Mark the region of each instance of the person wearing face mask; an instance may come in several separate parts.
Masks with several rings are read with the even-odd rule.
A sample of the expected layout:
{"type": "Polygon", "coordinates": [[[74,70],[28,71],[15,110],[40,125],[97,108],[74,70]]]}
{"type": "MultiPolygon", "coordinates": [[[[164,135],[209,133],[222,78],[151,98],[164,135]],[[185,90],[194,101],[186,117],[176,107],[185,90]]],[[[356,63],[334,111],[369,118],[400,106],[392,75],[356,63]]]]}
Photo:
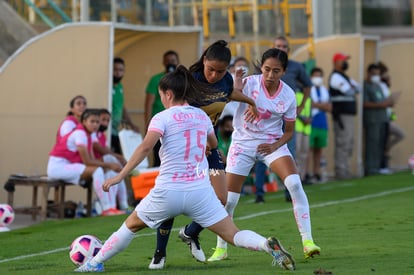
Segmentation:
{"type": "Polygon", "coordinates": [[[122,58],[116,57],[113,61],[113,78],[112,101],[112,116],[111,139],[111,147],[113,151],[119,154],[122,154],[122,150],[120,145],[119,134],[121,123],[125,123],[125,124],[130,126],[132,130],[136,132],[140,132],[139,127],[134,124],[131,119],[126,109],[124,102],[124,90],[123,85],[121,82],[125,72],[125,63],[122,58]]]}
{"type": "MultiPolygon", "coordinates": [[[[145,92],[146,93],[144,111],[145,129],[147,129],[150,121],[153,116],[158,113],[165,109],[162,103],[158,90],[158,85],[161,78],[167,73],[175,71],[176,68],[179,63],[179,58],[178,53],[172,50],[168,50],[163,55],[163,61],[162,63],[165,69],[161,72],[153,75],[147,85],[145,92]]],[[[159,142],[153,147],[153,161],[152,166],[156,167],[160,166],[160,158],[158,153],[162,144],[159,142]]]]}
{"type": "Polygon", "coordinates": [[[329,92],[323,84],[323,69],[316,67],[311,70],[311,79],[313,86],[312,86],[310,95],[312,102],[311,117],[312,115],[311,130],[309,142],[310,151],[308,155],[306,173],[304,182],[310,183],[317,182],[322,182],[327,179],[322,177],[321,160],[323,156],[323,148],[326,148],[328,143],[328,121],[326,113],[331,111],[332,105],[330,101],[329,92]],[[310,175],[313,174],[313,179],[310,175]]]}
{"type": "Polygon", "coordinates": [[[336,179],[348,179],[352,177],[349,163],[352,155],[354,143],[354,129],[355,117],[357,112],[356,95],[359,91],[358,83],[349,77],[346,73],[348,69],[348,61],[351,56],[341,53],[336,53],[333,57],[333,61],[334,69],[329,78],[329,89],[332,105],[332,115],[334,127],[335,141],[335,151],[334,155],[335,163],[335,175],[336,179]]]}
{"type": "Polygon", "coordinates": [[[106,146],[106,140],[107,140],[105,132],[107,131],[110,122],[111,116],[110,112],[106,109],[100,109],[100,123],[98,131],[96,133],[96,138],[93,139],[93,145],[94,155],[96,159],[100,159],[105,158],[106,155],[111,155],[112,162],[119,162],[123,167],[126,163],[126,159],[122,155],[115,152],[110,148],[106,146]]]}
{"type": "MultiPolygon", "coordinates": [[[[93,142],[96,137],[94,134],[99,127],[99,118],[100,112],[96,109],[85,109],[82,114],[79,122],[74,129],[57,140],[49,154],[49,158],[47,168],[47,174],[50,179],[57,180],[62,180],[74,184],[78,184],[84,187],[84,183],[91,181],[93,188],[102,208],[102,216],[124,214],[125,212],[116,209],[116,205],[110,193],[103,192],[102,187],[106,176],[110,176],[119,171],[123,168],[116,162],[105,162],[94,157],[92,153],[93,142]]],[[[110,192],[116,193],[116,190],[110,192]]]]}
{"type": "MultiPolygon", "coordinates": [[[[243,69],[243,73],[242,77],[245,77],[249,75],[249,69],[248,60],[244,57],[237,57],[234,61],[235,72],[236,71],[241,69],[242,71],[243,69]]],[[[235,74],[232,74],[233,78],[234,80],[235,78],[235,74]]]]}
{"type": "Polygon", "coordinates": [[[365,134],[365,157],[364,161],[365,175],[371,175],[380,173],[382,155],[383,157],[383,146],[386,135],[386,126],[388,122],[387,113],[387,108],[394,106],[394,97],[385,97],[380,84],[381,84],[380,69],[377,64],[370,64],[367,69],[367,77],[364,83],[364,87],[363,122],[365,134]]]}
{"type": "MultiPolygon", "coordinates": [[[[394,108],[387,108],[387,112],[388,122],[386,129],[386,138],[385,140],[383,157],[381,163],[380,174],[391,174],[392,172],[388,165],[389,160],[391,156],[389,156],[391,148],[400,142],[404,139],[404,131],[396,122],[397,117],[394,108]]],[[[385,98],[392,96],[397,96],[402,92],[398,91],[391,92],[391,79],[389,74],[388,67],[384,63],[380,61],[378,65],[380,69],[381,81],[380,85],[384,94],[385,98]]]]}
{"type": "MultiPolygon", "coordinates": [[[[126,163],[125,158],[121,155],[114,152],[108,147],[106,146],[107,140],[105,132],[107,131],[110,122],[111,116],[110,112],[106,109],[99,109],[99,127],[97,132],[92,134],[93,150],[93,154],[96,160],[100,160],[106,163],[118,163],[122,168],[126,163]]],[[[131,210],[128,201],[128,196],[125,181],[121,181],[117,188],[116,188],[115,192],[111,192],[113,196],[110,196],[113,205],[118,205],[121,211],[114,210],[119,214],[122,214],[131,210]]],[[[105,173],[105,178],[111,177],[117,174],[116,172],[108,169],[105,173]]]]}

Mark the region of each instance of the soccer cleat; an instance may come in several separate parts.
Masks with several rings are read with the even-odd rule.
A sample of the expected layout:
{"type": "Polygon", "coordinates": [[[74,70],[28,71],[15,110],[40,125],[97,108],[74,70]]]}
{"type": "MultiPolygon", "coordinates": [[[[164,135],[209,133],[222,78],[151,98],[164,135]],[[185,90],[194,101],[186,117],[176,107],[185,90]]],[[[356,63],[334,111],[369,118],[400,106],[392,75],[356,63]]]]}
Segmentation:
{"type": "Polygon", "coordinates": [[[315,255],[320,255],[320,252],[321,250],[319,246],[315,245],[313,241],[311,240],[306,240],[305,242],[304,240],[303,247],[304,255],[305,259],[307,259],[314,256],[315,255]]]}
{"type": "Polygon", "coordinates": [[[126,213],[125,211],[116,209],[114,208],[109,208],[109,209],[102,211],[102,216],[108,216],[121,215],[126,213]]]}
{"type": "Polygon", "coordinates": [[[261,195],[257,195],[255,201],[255,203],[264,203],[265,202],[263,196],[261,195]]]}
{"type": "Polygon", "coordinates": [[[148,267],[150,269],[156,270],[157,269],[163,269],[165,265],[166,261],[166,256],[164,255],[162,255],[157,251],[154,255],[151,262],[148,267]]]}
{"type": "Polygon", "coordinates": [[[90,261],[88,261],[73,271],[78,272],[104,272],[104,267],[103,263],[98,263],[95,265],[91,264],[90,261]]]}
{"type": "Polygon", "coordinates": [[[218,247],[212,250],[216,250],[215,251],[212,256],[208,259],[209,262],[216,261],[218,261],[223,260],[227,258],[227,249],[225,248],[218,248],[218,247]]]}
{"type": "Polygon", "coordinates": [[[288,270],[295,270],[295,263],[293,258],[282,246],[278,239],[277,239],[273,237],[269,237],[267,241],[268,245],[271,249],[271,254],[274,258],[272,264],[273,266],[278,265],[283,269],[288,270]]]}
{"type": "Polygon", "coordinates": [[[203,250],[202,250],[198,239],[198,235],[197,237],[191,237],[186,235],[185,232],[185,228],[187,227],[182,227],[179,232],[179,238],[189,246],[191,254],[196,260],[201,262],[205,262],[206,260],[203,250]]]}

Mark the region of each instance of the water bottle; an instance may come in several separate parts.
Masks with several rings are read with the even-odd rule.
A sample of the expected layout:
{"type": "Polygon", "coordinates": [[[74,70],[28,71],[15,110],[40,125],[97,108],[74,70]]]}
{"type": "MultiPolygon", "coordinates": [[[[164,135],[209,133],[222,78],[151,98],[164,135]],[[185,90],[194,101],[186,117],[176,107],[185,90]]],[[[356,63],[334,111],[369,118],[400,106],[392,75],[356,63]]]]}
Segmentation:
{"type": "Polygon", "coordinates": [[[92,205],[93,207],[92,212],[92,216],[100,216],[102,213],[102,207],[98,199],[94,199],[92,205]]]}
{"type": "Polygon", "coordinates": [[[85,209],[83,204],[80,200],[79,203],[78,202],[75,214],[75,217],[78,218],[85,217],[86,209],[85,209]]]}

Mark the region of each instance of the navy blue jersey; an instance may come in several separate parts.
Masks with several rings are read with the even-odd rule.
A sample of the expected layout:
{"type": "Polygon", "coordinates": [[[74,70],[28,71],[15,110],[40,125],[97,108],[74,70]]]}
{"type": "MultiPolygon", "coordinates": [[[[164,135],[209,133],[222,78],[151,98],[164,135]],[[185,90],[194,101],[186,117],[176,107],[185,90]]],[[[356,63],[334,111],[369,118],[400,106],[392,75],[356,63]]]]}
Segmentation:
{"type": "Polygon", "coordinates": [[[226,72],[225,76],[222,79],[215,83],[211,84],[205,79],[203,72],[194,72],[193,74],[194,78],[201,82],[209,84],[210,87],[217,90],[219,92],[212,98],[208,98],[202,103],[198,105],[194,104],[192,106],[198,107],[204,110],[210,118],[213,124],[216,125],[221,114],[226,104],[229,100],[229,98],[233,90],[233,79],[230,73],[226,72]]]}

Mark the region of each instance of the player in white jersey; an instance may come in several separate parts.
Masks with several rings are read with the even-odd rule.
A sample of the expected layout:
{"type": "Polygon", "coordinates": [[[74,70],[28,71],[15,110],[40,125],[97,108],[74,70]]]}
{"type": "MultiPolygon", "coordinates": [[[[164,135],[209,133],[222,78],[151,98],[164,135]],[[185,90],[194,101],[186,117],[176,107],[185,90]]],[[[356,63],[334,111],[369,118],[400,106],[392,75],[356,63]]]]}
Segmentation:
{"type": "Polygon", "coordinates": [[[187,215],[202,226],[206,227],[226,240],[236,246],[258,251],[264,251],[272,255],[275,264],[279,265],[282,269],[295,270],[294,260],[283,248],[275,237],[267,239],[253,231],[245,230],[239,230],[235,225],[216,195],[209,179],[209,168],[205,153],[207,143],[212,148],[216,148],[217,143],[212,124],[208,116],[201,109],[188,105],[200,99],[211,91],[207,86],[195,80],[185,67],[179,66],[176,71],[167,74],[160,80],[159,89],[161,100],[166,109],[153,117],[151,121],[146,135],[142,143],[135,151],[126,165],[118,175],[105,181],[103,189],[107,191],[121,180],[149,154],[156,143],[160,138],[162,144],[160,152],[161,163],[159,175],[156,180],[155,186],[130,215],[116,232],[109,237],[97,255],[75,270],[79,272],[100,272],[104,270],[103,263],[127,247],[134,237],[136,232],[146,227],[156,228],[164,221],[181,214],[187,215]]]}
{"type": "Polygon", "coordinates": [[[82,95],[78,95],[71,99],[71,100],[69,104],[70,108],[69,113],[68,111],[67,115],[60,125],[56,136],[56,142],[58,142],[60,138],[61,138],[74,130],[78,124],[80,124],[81,117],[82,113],[86,110],[87,106],[87,103],[86,98],[82,95]]]}
{"type": "MultiPolygon", "coordinates": [[[[266,51],[262,56],[261,64],[257,66],[261,74],[247,77],[244,81],[243,93],[254,99],[260,116],[252,123],[244,121],[244,116],[249,114],[246,104],[240,103],[236,111],[233,122],[234,130],[227,158],[226,175],[228,187],[228,194],[227,203],[225,207],[231,216],[239,200],[243,182],[248,175],[256,160],[262,161],[274,172],[279,176],[292,196],[293,209],[298,228],[302,237],[305,259],[320,253],[320,248],[314,244],[311,232],[311,225],[308,200],[303,188],[295,163],[287,147],[287,143],[291,138],[295,129],[296,107],[296,101],[294,91],[284,82],[280,79],[286,69],[288,61],[287,54],[279,49],[274,48],[266,51]],[[283,120],[285,124],[284,133],[282,129],[283,120]]],[[[221,260],[227,257],[227,244],[218,236],[216,251],[221,252],[215,254],[223,256],[215,260],[221,260]]]]}

